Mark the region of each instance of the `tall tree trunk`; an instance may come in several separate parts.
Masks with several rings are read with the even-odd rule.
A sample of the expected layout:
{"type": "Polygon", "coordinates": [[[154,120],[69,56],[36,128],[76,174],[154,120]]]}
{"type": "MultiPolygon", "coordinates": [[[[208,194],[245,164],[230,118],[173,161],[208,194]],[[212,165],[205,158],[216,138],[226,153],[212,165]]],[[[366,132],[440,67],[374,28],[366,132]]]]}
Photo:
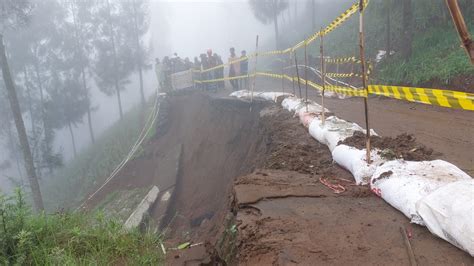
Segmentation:
{"type": "Polygon", "coordinates": [[[87,116],[89,131],[92,144],[96,143],[95,142],[94,132],[93,129],[91,115],[91,106],[90,97],[87,89],[87,85],[86,81],[85,72],[84,68],[82,66],[81,71],[83,87],[84,94],[86,95],[87,105],[87,116]]]}
{"type": "Polygon", "coordinates": [[[78,156],[77,155],[77,153],[75,139],[71,124],[72,123],[68,122],[68,127],[70,132],[71,140],[73,148],[74,157],[78,156]]]}
{"type": "Polygon", "coordinates": [[[110,2],[111,1],[107,0],[108,18],[111,42],[113,55],[114,69],[114,84],[117,96],[119,109],[120,119],[124,118],[123,117],[123,113],[120,94],[120,90],[118,78],[118,66],[116,50],[114,33],[113,32],[113,27],[111,19],[111,15],[110,2]]]}
{"type": "Polygon", "coordinates": [[[390,15],[391,9],[391,0],[386,0],[386,28],[387,26],[386,33],[386,58],[390,58],[391,54],[390,53],[392,49],[391,46],[391,19],[390,15]]]}
{"type": "Polygon", "coordinates": [[[134,19],[135,43],[136,41],[136,53],[137,65],[139,76],[140,87],[141,99],[142,106],[145,107],[145,97],[143,83],[142,63],[141,59],[141,57],[142,59],[140,42],[138,30],[138,22],[137,17],[136,2],[137,1],[133,0],[132,5],[133,5],[134,19]]]}
{"type": "Polygon", "coordinates": [[[33,138],[34,139],[36,139],[36,135],[35,131],[34,120],[32,104],[32,100],[30,88],[28,82],[29,84],[29,80],[26,67],[25,65],[23,70],[24,72],[25,86],[26,90],[28,99],[28,105],[30,117],[31,127],[33,138]]]}
{"type": "Polygon", "coordinates": [[[277,9],[277,5],[276,0],[273,0],[273,18],[275,34],[276,45],[276,49],[280,49],[280,45],[279,41],[280,41],[279,35],[278,22],[277,9]]]}
{"type": "Polygon", "coordinates": [[[20,143],[24,158],[26,172],[28,176],[36,210],[41,211],[45,210],[41,194],[39,183],[37,178],[32,156],[20,108],[16,92],[9,68],[6,55],[5,48],[3,41],[3,34],[0,34],[0,58],[3,77],[8,94],[10,105],[17,130],[20,143]]]}
{"type": "MultiPolygon", "coordinates": [[[[16,162],[16,165],[18,173],[20,177],[22,186],[24,186],[23,179],[23,173],[21,169],[20,160],[18,154],[18,147],[17,142],[13,135],[13,133],[11,129],[10,125],[8,122],[7,129],[8,127],[7,132],[8,142],[14,158],[16,162]]],[[[10,121],[10,117],[8,115],[8,121],[10,121]]]]}
{"type": "MultiPolygon", "coordinates": [[[[94,134],[92,125],[91,114],[91,106],[89,94],[88,92],[84,65],[82,63],[84,62],[81,62],[81,70],[82,82],[83,92],[85,97],[87,101],[87,117],[90,136],[92,144],[96,143],[95,142],[94,134]]],[[[78,31],[78,27],[75,14],[74,8],[75,2],[71,0],[71,13],[72,15],[75,34],[75,41],[76,47],[78,54],[81,54],[80,51],[81,48],[80,43],[84,43],[83,42],[82,38],[78,31]]]]}
{"type": "Polygon", "coordinates": [[[403,33],[403,50],[402,48],[404,58],[407,59],[411,56],[412,52],[413,29],[414,24],[413,23],[412,1],[410,0],[402,0],[402,9],[403,7],[402,15],[403,23],[402,27],[403,33]]]}
{"type": "Polygon", "coordinates": [[[312,24],[312,31],[315,30],[316,26],[315,19],[315,0],[312,0],[311,3],[312,24]]]}
{"type": "MultiPolygon", "coordinates": [[[[50,149],[50,143],[52,142],[51,137],[51,132],[47,122],[46,114],[45,110],[44,97],[43,86],[41,77],[40,72],[38,58],[37,59],[36,54],[35,52],[34,65],[35,70],[36,74],[36,77],[40,93],[41,115],[41,120],[42,118],[45,145],[46,153],[49,157],[50,149]]],[[[47,166],[49,170],[49,172],[51,175],[53,171],[53,167],[51,164],[48,159],[48,161],[47,166]]],[[[41,174],[41,170],[39,170],[37,174],[41,174]]]]}

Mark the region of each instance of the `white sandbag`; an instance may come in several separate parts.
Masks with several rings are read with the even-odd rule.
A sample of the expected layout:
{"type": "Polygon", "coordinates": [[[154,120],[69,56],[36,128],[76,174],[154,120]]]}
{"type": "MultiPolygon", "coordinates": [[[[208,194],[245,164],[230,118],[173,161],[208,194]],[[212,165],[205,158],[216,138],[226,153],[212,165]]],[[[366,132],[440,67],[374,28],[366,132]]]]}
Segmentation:
{"type": "Polygon", "coordinates": [[[276,92],[263,92],[259,94],[258,97],[263,99],[265,100],[272,101],[276,102],[279,97],[291,97],[294,95],[290,93],[276,92]]]}
{"type": "MultiPolygon", "coordinates": [[[[319,119],[313,119],[309,127],[309,132],[311,136],[312,136],[320,142],[327,145],[332,152],[339,142],[342,141],[349,137],[353,135],[355,131],[366,132],[360,126],[354,123],[351,123],[344,120],[340,119],[335,116],[331,116],[326,119],[324,126],[322,125],[322,121],[319,119]]],[[[376,136],[375,132],[372,133],[376,136]]]]}
{"type": "Polygon", "coordinates": [[[229,95],[232,97],[240,98],[244,98],[248,96],[250,92],[247,90],[240,90],[238,91],[233,92],[229,95]]]}
{"type": "Polygon", "coordinates": [[[371,179],[371,189],[375,192],[391,205],[402,212],[414,223],[424,225],[422,217],[416,212],[416,203],[421,199],[437,189],[452,182],[471,179],[471,177],[452,164],[441,160],[415,162],[411,161],[395,160],[385,163],[377,168],[371,179]]]}
{"type": "Polygon", "coordinates": [[[282,101],[282,107],[287,110],[291,112],[295,112],[298,107],[299,106],[304,103],[303,102],[302,99],[301,99],[294,97],[288,97],[282,101]]]}
{"type": "Polygon", "coordinates": [[[454,182],[443,186],[429,194],[417,202],[416,206],[416,210],[423,220],[425,224],[432,233],[442,238],[456,246],[466,251],[472,256],[474,256],[474,179],[454,182]]]}
{"type": "Polygon", "coordinates": [[[332,156],[334,161],[339,165],[349,171],[353,176],[355,180],[357,185],[363,185],[368,184],[372,176],[380,164],[384,163],[384,161],[378,154],[378,150],[372,150],[371,155],[372,164],[367,164],[366,157],[366,149],[361,150],[357,149],[357,148],[345,145],[338,145],[332,152],[332,156]]]}
{"type": "MultiPolygon", "coordinates": [[[[275,101],[276,103],[277,98],[282,96],[289,97],[294,95],[290,93],[276,92],[253,92],[253,98],[271,101],[275,101]]],[[[247,90],[241,90],[233,92],[229,95],[232,97],[249,99],[252,98],[252,92],[247,90]]]]}
{"type": "Polygon", "coordinates": [[[312,121],[317,118],[317,114],[315,113],[303,112],[305,111],[301,110],[300,111],[298,114],[298,115],[300,122],[301,123],[307,128],[308,128],[312,121]]]}

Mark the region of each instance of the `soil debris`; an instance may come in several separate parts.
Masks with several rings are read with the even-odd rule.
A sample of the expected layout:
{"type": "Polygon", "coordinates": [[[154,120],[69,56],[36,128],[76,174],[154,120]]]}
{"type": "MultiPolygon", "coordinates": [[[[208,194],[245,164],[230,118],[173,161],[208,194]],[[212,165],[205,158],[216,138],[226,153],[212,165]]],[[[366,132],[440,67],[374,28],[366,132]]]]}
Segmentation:
{"type": "MultiPolygon", "coordinates": [[[[372,148],[376,148],[380,150],[379,154],[384,158],[390,160],[401,158],[410,161],[418,161],[433,160],[441,155],[438,153],[434,153],[432,149],[416,142],[416,138],[410,134],[403,133],[394,138],[390,137],[371,136],[371,142],[372,148]]],[[[365,135],[363,132],[356,131],[352,136],[338,143],[354,147],[360,149],[364,149],[366,144],[365,135]]]]}

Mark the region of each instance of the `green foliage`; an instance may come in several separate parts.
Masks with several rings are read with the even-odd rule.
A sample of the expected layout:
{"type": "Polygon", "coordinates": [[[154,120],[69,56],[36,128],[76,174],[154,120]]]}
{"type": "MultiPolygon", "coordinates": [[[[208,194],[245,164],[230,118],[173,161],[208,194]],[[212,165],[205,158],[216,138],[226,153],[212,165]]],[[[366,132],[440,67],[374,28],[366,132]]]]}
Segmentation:
{"type": "Polygon", "coordinates": [[[123,119],[118,121],[108,129],[97,139],[95,144],[88,147],[79,153],[77,157],[71,161],[63,168],[57,171],[53,177],[43,180],[42,185],[44,199],[46,208],[50,210],[55,210],[59,208],[70,208],[79,204],[84,198],[86,194],[90,193],[92,188],[96,187],[104,181],[129,152],[131,147],[137,139],[142,128],[140,116],[142,111],[140,107],[136,107],[129,112],[125,114],[123,119]]]}
{"type": "Polygon", "coordinates": [[[137,230],[128,231],[123,228],[121,223],[114,220],[107,220],[99,213],[94,217],[88,214],[80,213],[33,214],[30,209],[25,203],[22,193],[18,190],[15,196],[10,198],[0,195],[0,265],[113,265],[117,264],[142,265],[156,265],[162,262],[163,256],[160,247],[161,239],[158,234],[151,232],[141,233],[137,230]]]}
{"type": "Polygon", "coordinates": [[[412,56],[406,60],[399,56],[395,56],[389,60],[385,60],[379,65],[377,76],[378,81],[389,84],[402,84],[419,85],[425,82],[436,79],[447,85],[451,79],[457,76],[465,74],[474,74],[474,69],[471,65],[465,52],[459,45],[459,41],[458,37],[452,28],[433,28],[428,31],[417,35],[414,39],[412,56]]]}

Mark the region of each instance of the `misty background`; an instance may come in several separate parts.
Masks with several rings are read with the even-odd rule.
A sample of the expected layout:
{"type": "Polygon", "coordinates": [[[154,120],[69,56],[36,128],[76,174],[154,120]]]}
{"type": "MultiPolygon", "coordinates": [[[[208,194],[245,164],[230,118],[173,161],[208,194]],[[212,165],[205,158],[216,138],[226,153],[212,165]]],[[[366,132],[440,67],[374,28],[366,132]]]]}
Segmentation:
{"type": "MultiPolygon", "coordinates": [[[[94,186],[110,173],[129,149],[141,127],[140,123],[129,123],[127,118],[121,120],[113,80],[110,40],[108,26],[113,27],[117,43],[117,55],[122,61],[119,77],[122,109],[126,117],[133,109],[144,105],[140,89],[139,65],[143,75],[143,95],[149,103],[158,86],[153,60],[177,53],[183,59],[188,57],[191,61],[210,48],[227,62],[230,47],[235,47],[238,56],[243,49],[250,54],[255,51],[255,37],[259,35],[259,51],[287,48],[297,43],[328,24],[356,1],[352,0],[274,0],[278,5],[276,18],[279,35],[276,39],[274,20],[262,4],[265,0],[102,0],[32,0],[33,8],[29,22],[6,31],[5,38],[7,54],[18,93],[24,121],[31,141],[39,142],[31,128],[41,127],[39,103],[29,109],[29,97],[39,100],[36,65],[43,69],[39,71],[44,79],[44,101],[56,106],[63,101],[81,98],[75,111],[68,121],[62,121],[53,127],[51,147],[46,147],[51,160],[62,159],[62,166],[49,167],[37,158],[46,192],[51,199],[53,190],[64,190],[62,197],[63,201],[72,193],[87,194],[86,189],[94,186]],[[105,145],[103,139],[92,145],[87,116],[84,107],[91,111],[91,124],[96,140],[104,134],[110,139],[112,134],[106,131],[117,125],[118,131],[129,131],[126,137],[116,134],[118,142],[105,145]],[[71,10],[75,10],[80,22],[84,24],[84,38],[92,40],[83,43],[84,51],[75,51],[73,19],[71,10]],[[63,100],[63,88],[79,88],[82,82],[79,66],[83,66],[86,57],[86,65],[87,100],[73,94],[63,100]],[[138,49],[135,45],[134,13],[132,3],[139,3],[138,49]],[[112,20],[107,19],[107,4],[112,6],[112,20]],[[73,131],[77,153],[75,157],[70,131],[73,131]],[[90,38],[88,31],[95,32],[96,36],[90,38]],[[69,8],[71,3],[77,5],[76,9],[69,8]],[[34,57],[40,59],[35,65],[34,57]],[[75,192],[81,185],[83,190],[75,192]],[[66,182],[70,189],[64,189],[66,182]]],[[[390,55],[378,63],[375,70],[376,80],[388,84],[402,84],[448,86],[459,76],[472,75],[473,70],[459,46],[459,42],[443,0],[372,0],[366,12],[366,48],[368,60],[374,60],[380,51],[391,51],[390,55]]],[[[0,80],[0,123],[0,190],[6,192],[18,185],[28,186],[17,139],[10,142],[16,131],[5,96],[3,80],[0,80]]],[[[325,44],[328,56],[358,56],[358,16],[354,16],[327,37],[325,44]]],[[[474,0],[459,0],[470,29],[474,20],[474,0]]],[[[319,42],[308,48],[310,55],[319,55],[319,42]]],[[[263,58],[258,67],[263,69],[272,64],[263,58]]],[[[64,108],[77,104],[73,100],[58,107],[64,108]]],[[[18,4],[15,0],[2,0],[18,4]]],[[[62,111],[54,111],[52,117],[62,111]]],[[[457,84],[456,90],[464,89],[457,84]]]]}

